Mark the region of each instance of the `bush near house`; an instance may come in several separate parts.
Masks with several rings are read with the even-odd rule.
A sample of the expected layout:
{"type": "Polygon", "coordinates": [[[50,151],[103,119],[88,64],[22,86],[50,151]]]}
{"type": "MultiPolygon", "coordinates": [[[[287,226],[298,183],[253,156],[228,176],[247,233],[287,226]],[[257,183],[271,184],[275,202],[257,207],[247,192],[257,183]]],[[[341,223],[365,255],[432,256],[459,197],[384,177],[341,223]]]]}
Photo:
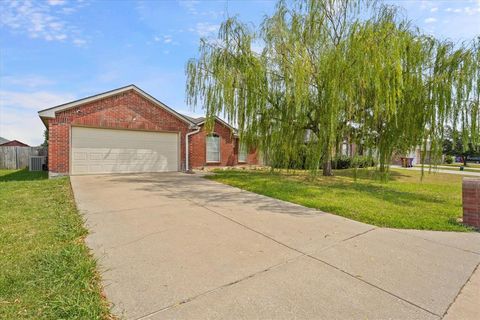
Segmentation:
{"type": "MultiPolygon", "coordinates": [[[[365,168],[376,166],[376,162],[373,158],[365,156],[354,156],[354,157],[342,155],[337,155],[330,161],[333,169],[365,168]]],[[[298,156],[299,160],[293,161],[287,164],[282,164],[279,160],[278,162],[273,159],[270,164],[273,168],[294,169],[307,170],[308,168],[306,161],[306,148],[300,148],[299,154],[298,156]]],[[[322,165],[321,163],[319,169],[322,169],[322,165]]]]}

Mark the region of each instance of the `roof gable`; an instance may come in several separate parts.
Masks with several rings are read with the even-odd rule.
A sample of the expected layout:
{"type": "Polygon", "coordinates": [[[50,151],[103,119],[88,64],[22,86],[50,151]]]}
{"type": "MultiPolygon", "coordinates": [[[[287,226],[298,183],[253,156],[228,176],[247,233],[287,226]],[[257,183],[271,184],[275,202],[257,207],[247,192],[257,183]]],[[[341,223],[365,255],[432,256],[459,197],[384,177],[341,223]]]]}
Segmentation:
{"type": "MultiPolygon", "coordinates": [[[[231,129],[234,133],[235,134],[237,134],[237,129],[229,124],[227,122],[216,116],[215,117],[215,121],[218,122],[223,125],[231,129]]],[[[206,120],[206,118],[202,117],[201,118],[197,118],[196,125],[199,126],[205,124],[206,120]]]]}
{"type": "Polygon", "coordinates": [[[0,146],[19,146],[28,147],[30,146],[20,141],[16,140],[10,140],[12,141],[8,141],[6,142],[0,143],[0,146]]]}
{"type": "Polygon", "coordinates": [[[132,90],[141,96],[155,104],[155,105],[164,109],[176,117],[192,126],[196,125],[191,120],[179,113],[174,110],[155,98],[147,93],[136,86],[132,84],[127,86],[116,89],[88,97],[63,104],[39,111],[38,113],[42,120],[45,118],[55,118],[55,114],[58,112],[67,110],[84,104],[106,98],[125,92],[132,90]]]}

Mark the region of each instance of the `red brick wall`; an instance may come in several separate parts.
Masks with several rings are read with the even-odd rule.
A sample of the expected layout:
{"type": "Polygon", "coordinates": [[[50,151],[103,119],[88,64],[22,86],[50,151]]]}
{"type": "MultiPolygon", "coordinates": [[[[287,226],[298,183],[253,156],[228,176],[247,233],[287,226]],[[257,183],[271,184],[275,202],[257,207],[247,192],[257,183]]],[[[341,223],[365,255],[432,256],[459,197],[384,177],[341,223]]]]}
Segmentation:
{"type": "Polygon", "coordinates": [[[463,223],[480,229],[480,178],[463,178],[462,194],[463,206],[463,223]]]}
{"type": "Polygon", "coordinates": [[[75,125],[95,127],[140,130],[181,132],[180,137],[181,141],[180,146],[182,168],[184,168],[185,154],[185,135],[188,130],[189,124],[181,120],[167,111],[141,96],[132,90],[114,96],[81,105],[74,108],[57,113],[55,119],[50,119],[48,124],[49,128],[49,171],[53,173],[68,174],[69,170],[69,158],[70,126],[75,125]]]}
{"type": "MultiPolygon", "coordinates": [[[[206,166],[233,166],[238,164],[238,139],[235,138],[230,128],[221,123],[216,120],[213,132],[220,136],[220,162],[216,163],[206,163],[206,139],[207,133],[203,125],[202,125],[199,133],[190,136],[189,150],[190,168],[200,168],[206,166]]],[[[247,164],[257,164],[257,156],[255,151],[250,151],[247,157],[247,164]]]]}
{"type": "Polygon", "coordinates": [[[258,164],[258,155],[256,150],[254,149],[250,149],[247,155],[247,164],[258,164]]]}

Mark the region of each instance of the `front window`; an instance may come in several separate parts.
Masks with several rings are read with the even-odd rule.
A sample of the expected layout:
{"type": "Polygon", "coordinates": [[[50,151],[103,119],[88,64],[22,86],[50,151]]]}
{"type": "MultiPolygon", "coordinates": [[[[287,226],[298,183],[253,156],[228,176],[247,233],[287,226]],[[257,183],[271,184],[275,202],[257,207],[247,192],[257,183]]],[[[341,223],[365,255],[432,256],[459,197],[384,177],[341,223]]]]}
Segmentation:
{"type": "Polygon", "coordinates": [[[238,161],[239,162],[246,162],[247,156],[247,149],[245,145],[244,144],[240,144],[239,148],[238,161]]]}
{"type": "Polygon", "coordinates": [[[220,162],[220,139],[218,135],[214,134],[207,136],[206,141],[206,158],[207,162],[220,162]]]}

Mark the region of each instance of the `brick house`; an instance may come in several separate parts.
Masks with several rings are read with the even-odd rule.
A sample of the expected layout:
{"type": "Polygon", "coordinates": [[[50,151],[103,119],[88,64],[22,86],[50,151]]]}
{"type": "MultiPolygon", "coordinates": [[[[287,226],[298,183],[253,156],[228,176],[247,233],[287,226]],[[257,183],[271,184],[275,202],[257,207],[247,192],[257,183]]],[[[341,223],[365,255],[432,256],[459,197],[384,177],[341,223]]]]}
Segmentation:
{"type": "Polygon", "coordinates": [[[240,164],[257,164],[257,156],[255,150],[245,150],[239,140],[234,127],[216,117],[213,132],[205,132],[205,118],[193,118],[180,114],[132,84],[121,88],[39,111],[39,115],[49,132],[48,165],[50,175],[93,174],[112,173],[182,171],[209,166],[234,166],[240,164]]]}

